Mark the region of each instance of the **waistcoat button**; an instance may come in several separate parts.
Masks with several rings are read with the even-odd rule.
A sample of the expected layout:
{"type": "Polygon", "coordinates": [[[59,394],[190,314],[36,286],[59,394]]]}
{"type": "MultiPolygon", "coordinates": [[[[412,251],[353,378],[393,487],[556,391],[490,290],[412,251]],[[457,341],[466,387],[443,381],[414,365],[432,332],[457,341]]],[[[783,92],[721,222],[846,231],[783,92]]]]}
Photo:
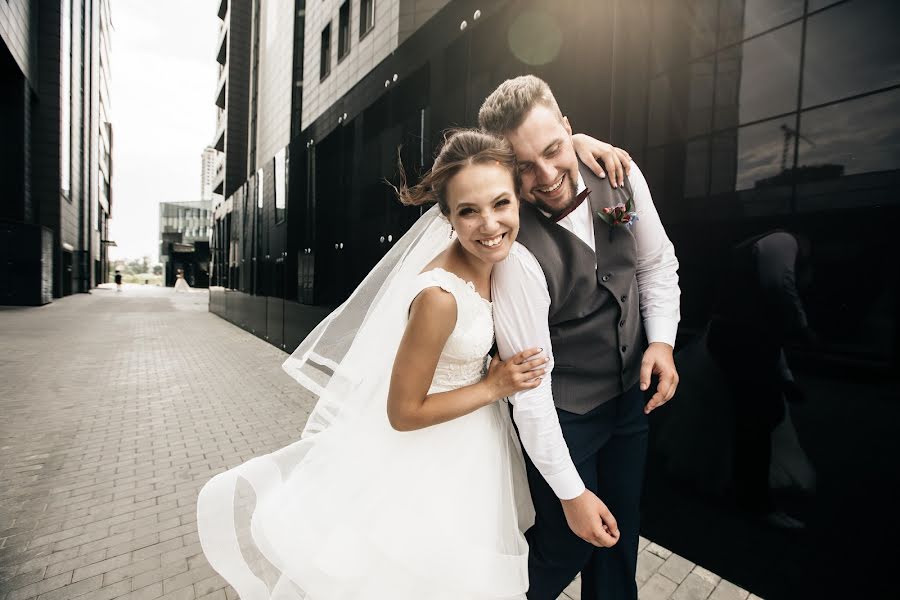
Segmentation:
{"type": "Polygon", "coordinates": [[[621,347],[621,351],[624,353],[626,352],[627,348],[628,347],[624,345],[621,347]]]}
{"type": "Polygon", "coordinates": [[[622,295],[620,299],[622,301],[620,302],[625,302],[627,298],[627,295],[622,295]]]}

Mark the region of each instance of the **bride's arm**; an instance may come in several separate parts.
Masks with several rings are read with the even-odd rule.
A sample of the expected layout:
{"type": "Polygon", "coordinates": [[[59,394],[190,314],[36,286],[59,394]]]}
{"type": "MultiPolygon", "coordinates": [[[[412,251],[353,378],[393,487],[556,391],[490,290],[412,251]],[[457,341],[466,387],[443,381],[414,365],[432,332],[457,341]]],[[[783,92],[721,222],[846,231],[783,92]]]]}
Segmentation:
{"type": "Polygon", "coordinates": [[[455,326],[457,318],[457,306],[453,295],[433,286],[423,291],[412,303],[408,323],[394,362],[387,404],[387,414],[392,427],[399,431],[411,431],[455,419],[523,389],[529,389],[539,385],[545,357],[533,357],[540,352],[536,349],[525,350],[506,362],[493,360],[487,377],[477,383],[450,391],[428,395],[441,352],[455,326]]]}
{"type": "Polygon", "coordinates": [[[605,178],[607,172],[611,174],[610,183],[614,188],[624,184],[625,177],[629,175],[632,161],[630,156],[625,150],[594,138],[585,134],[572,134],[572,142],[579,159],[593,171],[599,178],[605,178]]]}

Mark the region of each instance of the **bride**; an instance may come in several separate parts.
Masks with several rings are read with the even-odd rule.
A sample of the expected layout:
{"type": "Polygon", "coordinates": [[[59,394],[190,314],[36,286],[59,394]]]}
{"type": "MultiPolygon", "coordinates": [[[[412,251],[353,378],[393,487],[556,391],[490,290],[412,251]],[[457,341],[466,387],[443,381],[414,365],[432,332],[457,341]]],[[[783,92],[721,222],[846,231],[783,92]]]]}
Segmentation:
{"type": "Polygon", "coordinates": [[[349,599],[523,598],[527,589],[527,546],[522,533],[533,519],[521,455],[506,406],[497,401],[517,391],[538,386],[546,358],[538,349],[527,350],[506,362],[486,359],[494,340],[489,278],[493,264],[506,258],[518,230],[518,205],[514,156],[505,142],[475,130],[462,130],[448,136],[432,170],[419,185],[398,190],[406,204],[438,203],[417,224],[385,260],[393,265],[374,299],[366,297],[385,266],[380,263],[345,305],[314,331],[285,366],[320,399],[300,440],[286,448],[248,462],[213,478],[201,491],[198,501],[198,528],[202,547],[211,565],[234,587],[243,600],[260,598],[349,599]],[[321,356],[342,339],[344,312],[369,307],[346,354],[337,362],[321,356]],[[333,374],[323,383],[320,374],[330,366],[333,374]]]}
{"type": "MultiPolygon", "coordinates": [[[[528,588],[527,545],[523,534],[534,518],[518,442],[503,397],[539,385],[547,357],[538,349],[527,350],[505,362],[487,358],[494,340],[490,280],[493,265],[507,257],[518,231],[518,180],[514,155],[505,141],[475,130],[458,130],[447,137],[432,169],[416,187],[401,186],[397,193],[405,204],[435,203],[392,248],[348,299],[302,342],[283,368],[319,399],[298,442],[212,477],[198,497],[198,529],[201,546],[212,567],[233,586],[242,600],[286,599],[307,600],[461,600],[524,599],[528,588]]],[[[592,138],[586,138],[588,153],[603,154],[592,138]]]]}

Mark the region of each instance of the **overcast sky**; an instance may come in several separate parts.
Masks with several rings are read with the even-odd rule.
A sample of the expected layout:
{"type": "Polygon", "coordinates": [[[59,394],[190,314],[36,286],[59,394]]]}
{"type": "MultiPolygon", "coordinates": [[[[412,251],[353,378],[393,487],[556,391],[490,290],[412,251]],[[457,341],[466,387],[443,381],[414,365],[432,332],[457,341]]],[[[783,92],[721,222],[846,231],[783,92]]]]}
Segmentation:
{"type": "Polygon", "coordinates": [[[158,203],[162,201],[190,201],[200,199],[201,152],[211,143],[215,128],[214,96],[217,72],[214,56],[219,24],[216,14],[220,0],[112,0],[112,18],[114,30],[111,53],[112,72],[111,95],[114,142],[113,206],[111,236],[118,246],[111,249],[113,258],[138,258],[147,254],[153,260],[158,259],[158,203]]]}

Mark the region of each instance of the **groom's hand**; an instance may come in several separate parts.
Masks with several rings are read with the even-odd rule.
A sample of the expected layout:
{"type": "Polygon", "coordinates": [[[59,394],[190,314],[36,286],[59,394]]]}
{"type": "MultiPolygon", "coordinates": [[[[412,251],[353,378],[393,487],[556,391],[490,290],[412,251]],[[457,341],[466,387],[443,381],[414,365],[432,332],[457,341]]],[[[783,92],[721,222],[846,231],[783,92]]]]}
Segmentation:
{"type": "Polygon", "coordinates": [[[615,518],[603,502],[591,490],[585,490],[581,495],[569,500],[561,500],[564,513],[568,524],[571,530],[582,539],[595,546],[602,547],[612,547],[618,540],[620,535],[615,518]]]}
{"type": "Polygon", "coordinates": [[[657,375],[659,379],[657,390],[645,407],[645,414],[649,414],[653,410],[670,400],[674,395],[679,381],[679,377],[674,363],[673,350],[672,346],[661,342],[655,342],[650,344],[643,356],[640,372],[640,389],[645,392],[650,386],[652,375],[657,375]]]}

